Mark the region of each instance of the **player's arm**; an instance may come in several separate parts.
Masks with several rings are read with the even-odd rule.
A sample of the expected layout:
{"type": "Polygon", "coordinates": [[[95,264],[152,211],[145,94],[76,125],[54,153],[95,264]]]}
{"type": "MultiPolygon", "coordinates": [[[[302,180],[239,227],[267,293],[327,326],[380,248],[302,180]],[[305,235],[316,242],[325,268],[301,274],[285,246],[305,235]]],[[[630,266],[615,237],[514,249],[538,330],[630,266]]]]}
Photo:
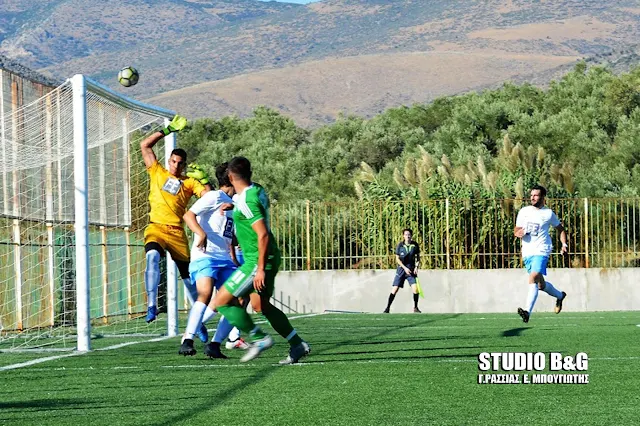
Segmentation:
{"type": "Polygon", "coordinates": [[[522,210],[518,213],[516,220],[516,224],[513,232],[515,237],[520,238],[524,237],[525,233],[525,229],[522,222],[523,221],[522,216],[521,214],[522,210]]]}
{"type": "Polygon", "coordinates": [[[420,248],[416,244],[415,266],[414,273],[415,276],[417,276],[420,264],[420,248]]]}
{"type": "Polygon", "coordinates": [[[550,221],[550,225],[554,227],[560,234],[560,239],[562,244],[561,253],[566,255],[568,247],[567,240],[567,235],[565,230],[560,220],[557,215],[553,211],[550,221]]]}
{"type": "Polygon", "coordinates": [[[221,214],[225,215],[227,211],[232,210],[233,210],[234,206],[234,204],[232,203],[223,203],[220,208],[221,214]]]}
{"type": "Polygon", "coordinates": [[[186,126],[187,122],[186,118],[176,115],[167,127],[150,135],[141,142],[141,153],[146,167],[149,168],[157,161],[153,148],[157,143],[161,139],[173,132],[181,131],[186,126]]]}
{"type": "Polygon", "coordinates": [[[197,220],[197,216],[202,214],[215,208],[217,200],[216,194],[215,193],[206,198],[201,198],[183,215],[183,219],[189,228],[198,238],[198,244],[195,246],[204,251],[207,246],[207,238],[206,233],[197,220]]]}
{"type": "Polygon", "coordinates": [[[213,190],[213,186],[209,182],[209,177],[207,172],[200,166],[194,163],[189,164],[187,169],[186,176],[194,179],[191,184],[193,193],[197,195],[200,199],[209,191],[213,190]]]}
{"type": "Polygon", "coordinates": [[[205,194],[209,192],[214,189],[210,183],[202,184],[200,183],[201,188],[199,187],[194,188],[194,193],[199,197],[197,198],[202,198],[205,194]]]}
{"type": "Polygon", "coordinates": [[[265,270],[268,252],[269,242],[269,233],[265,222],[262,218],[255,221],[252,225],[253,230],[257,233],[258,251],[258,261],[256,274],[254,280],[254,287],[257,291],[261,291],[264,287],[265,274],[265,270]]]}
{"type": "Polygon", "coordinates": [[[405,266],[400,258],[400,256],[396,254],[396,262],[407,274],[411,274],[411,271],[405,266]]]}
{"type": "Polygon", "coordinates": [[[563,224],[559,224],[559,225],[555,227],[558,232],[560,232],[560,239],[562,244],[561,253],[565,254],[568,250],[567,235],[566,231],[562,225],[563,224]]]}
{"type": "Polygon", "coordinates": [[[142,155],[146,168],[150,168],[157,160],[153,148],[160,139],[164,138],[164,134],[162,132],[158,131],[146,138],[141,142],[141,151],[142,155]]]}
{"type": "Polygon", "coordinates": [[[198,243],[196,246],[200,249],[204,251],[207,245],[207,238],[206,234],[204,230],[197,221],[197,215],[193,211],[189,210],[183,215],[183,219],[189,228],[194,234],[198,236],[198,243]]]}
{"type": "Polygon", "coordinates": [[[237,258],[236,253],[236,248],[238,245],[237,239],[235,235],[236,234],[233,234],[231,244],[229,245],[230,255],[233,262],[237,267],[241,266],[237,258]]]}

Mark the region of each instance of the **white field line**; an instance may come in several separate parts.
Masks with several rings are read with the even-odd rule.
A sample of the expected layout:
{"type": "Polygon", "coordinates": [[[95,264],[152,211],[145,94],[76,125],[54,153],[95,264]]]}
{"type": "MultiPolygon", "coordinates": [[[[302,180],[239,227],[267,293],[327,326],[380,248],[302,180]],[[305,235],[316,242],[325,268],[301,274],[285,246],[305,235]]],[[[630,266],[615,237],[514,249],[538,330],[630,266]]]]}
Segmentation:
{"type": "MultiPolygon", "coordinates": [[[[24,362],[0,367],[0,371],[5,371],[20,368],[27,367],[45,362],[58,360],[59,359],[82,355],[83,355],[89,352],[79,352],[75,351],[70,353],[40,358],[24,362]]],[[[97,349],[95,351],[104,351],[111,350],[142,343],[158,342],[172,338],[168,336],[163,336],[147,340],[139,341],[127,342],[97,349]]],[[[323,313],[315,313],[295,316],[289,317],[290,320],[294,319],[311,317],[320,315],[324,315],[324,311],[323,313]]],[[[267,321],[260,321],[256,323],[264,323],[267,321]]]]}
{"type": "MultiPolygon", "coordinates": [[[[316,362],[301,362],[291,366],[300,367],[344,365],[391,364],[424,363],[477,363],[477,359],[463,358],[452,358],[433,360],[427,359],[423,360],[409,359],[405,360],[401,359],[379,359],[351,361],[347,360],[327,362],[320,361],[316,362]]],[[[160,366],[160,368],[167,369],[199,369],[254,368],[262,367],[262,365],[250,363],[251,364],[206,364],[198,365],[188,364],[168,365],[160,366]]],[[[30,369],[30,371],[74,371],[97,370],[135,370],[144,368],[140,366],[114,366],[101,368],[91,367],[70,367],[40,368],[30,369]]],[[[597,357],[589,358],[589,361],[633,361],[640,360],[640,356],[631,356],[629,357],[597,357]]],[[[284,367],[278,364],[272,364],[272,366],[284,367]]]]}

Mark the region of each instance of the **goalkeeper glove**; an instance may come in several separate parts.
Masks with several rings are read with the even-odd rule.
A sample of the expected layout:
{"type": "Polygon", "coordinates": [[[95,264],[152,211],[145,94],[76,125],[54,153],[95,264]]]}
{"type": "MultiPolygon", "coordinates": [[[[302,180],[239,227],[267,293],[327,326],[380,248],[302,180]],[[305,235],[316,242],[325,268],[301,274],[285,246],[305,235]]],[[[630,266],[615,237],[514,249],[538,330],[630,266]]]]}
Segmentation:
{"type": "Polygon", "coordinates": [[[185,127],[187,123],[187,119],[184,117],[177,115],[176,115],[169,124],[169,125],[160,131],[166,136],[173,132],[176,132],[181,130],[185,127]]]}
{"type": "Polygon", "coordinates": [[[186,175],[199,181],[203,185],[209,184],[209,177],[206,171],[201,168],[203,167],[193,163],[188,166],[189,170],[187,171],[186,175]]]}

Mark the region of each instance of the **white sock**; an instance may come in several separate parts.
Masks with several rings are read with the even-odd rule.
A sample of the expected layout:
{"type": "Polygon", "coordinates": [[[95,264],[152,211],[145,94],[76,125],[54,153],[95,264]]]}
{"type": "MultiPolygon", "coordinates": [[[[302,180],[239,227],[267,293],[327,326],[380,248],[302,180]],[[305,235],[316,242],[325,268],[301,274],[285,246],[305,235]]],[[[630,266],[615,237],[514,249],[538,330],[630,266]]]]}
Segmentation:
{"type": "Polygon", "coordinates": [[[190,311],[186,329],[184,337],[186,339],[193,339],[197,329],[199,328],[202,322],[202,319],[206,306],[203,302],[196,301],[193,305],[190,311]]]}
{"type": "Polygon", "coordinates": [[[214,317],[217,313],[217,312],[213,310],[208,306],[207,306],[204,312],[204,314],[202,318],[202,322],[203,324],[206,323],[214,317]]]}
{"type": "Polygon", "coordinates": [[[222,315],[219,322],[217,327],[216,332],[212,340],[214,342],[220,343],[229,336],[229,334],[233,327],[226,318],[222,315]]]}
{"type": "Polygon", "coordinates": [[[543,291],[552,296],[556,298],[561,298],[562,296],[562,292],[556,289],[550,282],[546,281],[545,283],[545,287],[543,291]]]}
{"type": "Polygon", "coordinates": [[[183,278],[183,282],[186,290],[187,290],[187,298],[192,307],[193,306],[198,297],[197,289],[195,283],[192,283],[190,279],[188,278],[183,278]]]}
{"type": "Polygon", "coordinates": [[[529,289],[527,297],[526,306],[528,307],[527,309],[530,315],[532,313],[535,303],[537,299],[539,289],[537,283],[532,283],[534,284],[529,284],[529,289]]]}
{"type": "Polygon", "coordinates": [[[229,341],[233,341],[237,340],[240,336],[240,332],[238,328],[236,327],[234,327],[231,331],[228,336],[229,341]]]}

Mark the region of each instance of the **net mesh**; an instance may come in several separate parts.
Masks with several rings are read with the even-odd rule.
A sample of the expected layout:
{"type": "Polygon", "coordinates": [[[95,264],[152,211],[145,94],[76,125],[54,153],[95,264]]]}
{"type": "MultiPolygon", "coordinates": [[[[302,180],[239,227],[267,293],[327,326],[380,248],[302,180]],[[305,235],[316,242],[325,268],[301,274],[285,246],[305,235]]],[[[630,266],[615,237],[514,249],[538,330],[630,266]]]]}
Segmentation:
{"type": "MultiPolygon", "coordinates": [[[[75,276],[73,104],[71,83],[67,82],[29,103],[24,102],[25,88],[20,86],[20,79],[11,78],[3,87],[0,112],[0,181],[2,188],[0,195],[0,351],[48,347],[73,349],[76,343],[75,329],[76,313],[75,276]]],[[[143,232],[148,216],[148,178],[139,150],[140,140],[163,124],[163,117],[132,110],[115,103],[89,89],[87,95],[89,243],[92,337],[135,333],[157,335],[166,332],[166,323],[158,322],[147,325],[143,318],[146,308],[144,281],[145,257],[143,247],[143,232]]],[[[164,162],[162,141],[155,149],[160,161],[164,162]]]]}

